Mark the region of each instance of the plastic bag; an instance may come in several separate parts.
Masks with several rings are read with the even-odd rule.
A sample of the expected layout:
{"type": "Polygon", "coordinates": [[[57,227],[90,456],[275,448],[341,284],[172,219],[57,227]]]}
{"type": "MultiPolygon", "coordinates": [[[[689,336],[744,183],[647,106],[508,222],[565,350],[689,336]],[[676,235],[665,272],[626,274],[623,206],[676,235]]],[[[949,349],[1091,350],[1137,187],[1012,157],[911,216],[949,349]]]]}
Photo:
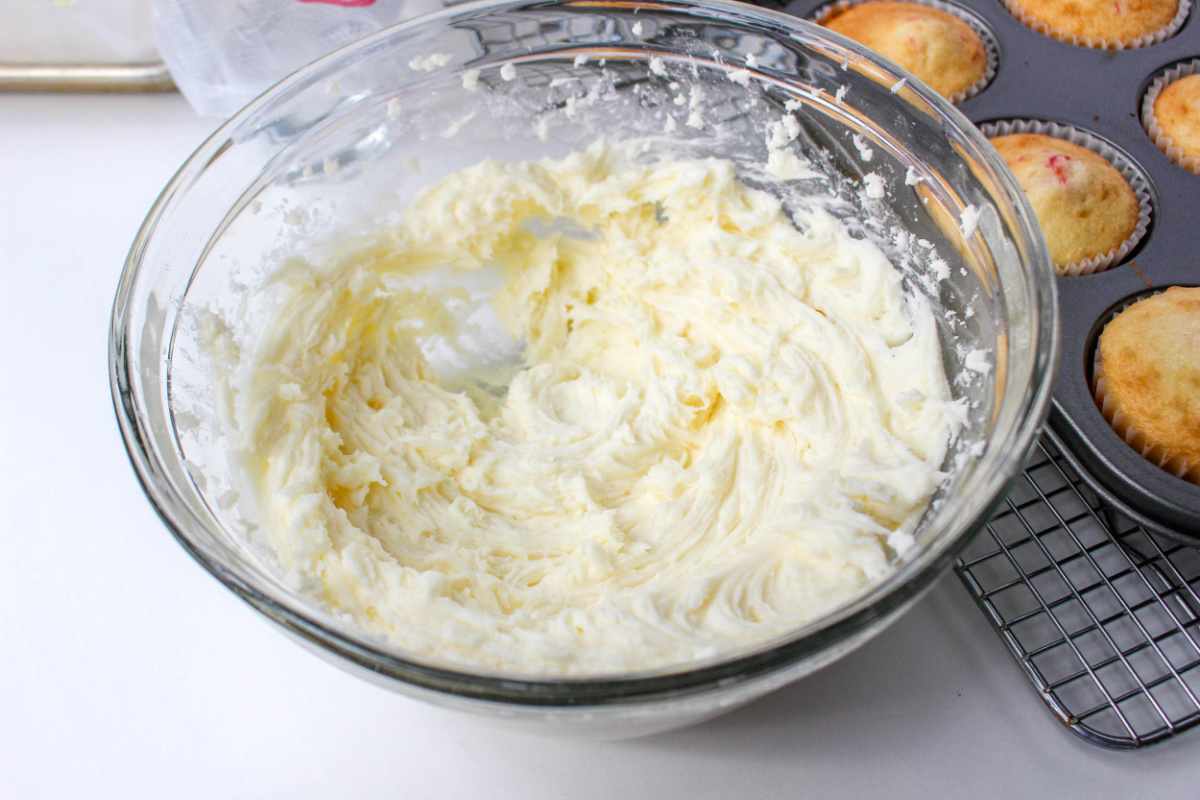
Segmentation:
{"type": "Polygon", "coordinates": [[[157,46],[177,86],[192,106],[204,116],[228,117],[286,75],[331,51],[395,23],[442,7],[442,0],[201,0],[155,0],[153,18],[157,46]]]}
{"type": "Polygon", "coordinates": [[[158,61],[151,29],[151,0],[0,0],[0,62],[10,64],[114,64],[154,63],[158,61]]]}

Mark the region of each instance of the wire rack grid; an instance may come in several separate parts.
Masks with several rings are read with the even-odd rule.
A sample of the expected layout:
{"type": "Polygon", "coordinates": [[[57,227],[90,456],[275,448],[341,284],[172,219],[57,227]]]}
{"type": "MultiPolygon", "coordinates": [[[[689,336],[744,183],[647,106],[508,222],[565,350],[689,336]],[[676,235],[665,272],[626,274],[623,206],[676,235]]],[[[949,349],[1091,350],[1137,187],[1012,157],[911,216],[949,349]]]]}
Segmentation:
{"type": "Polygon", "coordinates": [[[1120,749],[1145,747],[1168,738],[1200,722],[1200,551],[1154,535],[1108,507],[1066,460],[1052,433],[1043,437],[1005,504],[960,557],[956,572],[1056,717],[1074,732],[1093,744],[1120,749]]]}

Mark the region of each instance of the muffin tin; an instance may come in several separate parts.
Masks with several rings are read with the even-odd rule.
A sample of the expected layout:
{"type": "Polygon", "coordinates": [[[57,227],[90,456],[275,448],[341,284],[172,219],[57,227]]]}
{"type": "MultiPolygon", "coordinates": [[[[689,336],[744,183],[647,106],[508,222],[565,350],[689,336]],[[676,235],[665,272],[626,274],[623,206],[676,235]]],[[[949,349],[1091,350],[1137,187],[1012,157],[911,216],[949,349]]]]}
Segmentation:
{"type": "MultiPolygon", "coordinates": [[[[1151,140],[1139,119],[1143,96],[1154,79],[1172,66],[1200,58],[1200,26],[1193,10],[1176,33],[1158,44],[1126,50],[1098,50],[1065,43],[1040,34],[1013,17],[999,0],[960,0],[956,3],[982,22],[999,46],[999,61],[995,75],[986,88],[957,106],[977,126],[1013,120],[1036,120],[1067,125],[1103,140],[1125,156],[1148,181],[1152,209],[1149,229],[1123,261],[1095,274],[1057,278],[1062,332],[1062,357],[1049,424],[1065,446],[1063,455],[1108,503],[1148,529],[1187,544],[1200,544],[1200,487],[1180,479],[1143,458],[1114,431],[1098,410],[1091,385],[1093,356],[1099,332],[1117,310],[1132,301],[1172,285],[1200,285],[1200,232],[1194,209],[1200,208],[1200,176],[1171,161],[1151,140]]],[[[830,4],[827,0],[792,0],[783,11],[811,20],[830,4]]]]}

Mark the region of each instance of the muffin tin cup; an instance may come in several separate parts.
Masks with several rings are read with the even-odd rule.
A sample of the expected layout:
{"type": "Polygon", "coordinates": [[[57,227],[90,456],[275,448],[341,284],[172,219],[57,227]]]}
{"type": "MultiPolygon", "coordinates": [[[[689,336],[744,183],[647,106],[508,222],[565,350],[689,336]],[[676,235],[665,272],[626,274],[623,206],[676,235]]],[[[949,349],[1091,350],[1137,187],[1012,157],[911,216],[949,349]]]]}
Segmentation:
{"type": "Polygon", "coordinates": [[[1182,149],[1175,144],[1172,138],[1165,133],[1154,111],[1154,104],[1165,87],[1177,80],[1200,72],[1200,59],[1188,63],[1180,64],[1168,69],[1154,79],[1143,98],[1141,106],[1141,116],[1143,128],[1154,144],[1173,162],[1195,173],[1200,175],[1200,158],[1193,156],[1184,156],[1182,149]]]}
{"type": "MultiPolygon", "coordinates": [[[[989,85],[995,76],[999,62],[999,46],[995,35],[983,20],[959,6],[937,0],[904,0],[922,5],[948,13],[963,21],[979,35],[984,47],[987,66],[984,75],[972,86],[947,98],[949,102],[956,105],[977,95],[989,85]]],[[[822,26],[826,20],[851,8],[874,0],[838,0],[818,8],[808,19],[822,26]]]]}
{"type": "MultiPolygon", "coordinates": [[[[1163,446],[1150,444],[1146,435],[1131,424],[1113,396],[1109,394],[1098,342],[1094,349],[1092,378],[1094,397],[1098,407],[1115,432],[1133,449],[1141,454],[1143,458],[1176,477],[1200,485],[1200,464],[1190,464],[1184,456],[1172,456],[1163,446]]],[[[1110,315],[1105,327],[1123,311],[1138,302],[1161,292],[1156,290],[1124,304],[1110,315]]]]}
{"type": "Polygon", "coordinates": [[[1096,39],[1078,36],[1054,27],[1034,17],[1019,6],[1016,0],[1004,0],[1004,7],[1013,17],[1030,29],[1044,36],[1069,44],[1092,49],[1119,50],[1143,48],[1158,44],[1175,35],[1187,19],[1191,8],[1191,0],[1181,0],[1176,14],[1166,26],[1152,33],[1126,40],[1114,39],[1096,39]]]}
{"type": "Polygon", "coordinates": [[[1009,120],[984,123],[979,127],[988,138],[1014,134],[1040,134],[1067,141],[1098,154],[1120,172],[1132,189],[1139,205],[1138,219],[1133,233],[1116,248],[1104,254],[1060,267],[1055,265],[1056,274],[1073,277],[1091,274],[1102,271],[1122,262],[1134,249],[1149,229],[1153,209],[1149,185],[1144,175],[1124,154],[1102,139],[1076,127],[1059,123],[1034,120],[1009,120]]]}

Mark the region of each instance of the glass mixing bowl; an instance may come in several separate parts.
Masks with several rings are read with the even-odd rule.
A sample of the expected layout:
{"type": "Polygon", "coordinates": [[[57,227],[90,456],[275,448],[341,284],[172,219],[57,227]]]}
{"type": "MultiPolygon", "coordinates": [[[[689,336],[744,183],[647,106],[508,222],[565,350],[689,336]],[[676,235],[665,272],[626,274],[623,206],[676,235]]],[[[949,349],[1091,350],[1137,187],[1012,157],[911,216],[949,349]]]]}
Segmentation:
{"type": "Polygon", "coordinates": [[[959,548],[983,524],[1025,459],[1044,421],[1056,356],[1056,304],[1050,262],[1031,210],[1004,164],[975,128],[935,93],[849,40],[785,15],[730,2],[519,2],[491,0],[446,9],[368,37],[292,75],[237,114],[197,150],[163,191],[133,244],[116,296],[110,343],[111,379],[117,415],[131,461],[154,507],[185,549],[217,579],[312,651],[390,689],[547,731],[566,730],[601,736],[642,735],[712,717],[818,669],[866,641],[907,608],[947,569],[959,548]],[[222,411],[232,401],[213,378],[234,346],[249,347],[273,297],[265,277],[292,253],[311,253],[393,218],[421,184],[492,155],[505,160],[566,153],[601,136],[668,136],[695,154],[717,154],[746,164],[766,159],[768,126],[792,111],[798,121],[790,147],[826,174],[823,180],[794,181],[790,192],[835,195],[837,212],[859,237],[875,239],[901,269],[908,289],[927,295],[937,311],[945,369],[955,394],[970,401],[967,423],[946,460],[947,476],[896,569],[855,600],[779,638],[683,666],[615,676],[561,678],[478,672],[399,651],[315,607],[286,584],[257,535],[252,499],[238,493],[222,411]]]}

